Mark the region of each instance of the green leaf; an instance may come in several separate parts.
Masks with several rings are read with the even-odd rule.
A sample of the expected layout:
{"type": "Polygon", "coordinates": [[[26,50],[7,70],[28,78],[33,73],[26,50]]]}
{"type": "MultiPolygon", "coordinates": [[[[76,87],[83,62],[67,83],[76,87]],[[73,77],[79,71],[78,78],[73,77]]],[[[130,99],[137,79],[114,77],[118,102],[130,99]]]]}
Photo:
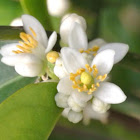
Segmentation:
{"type": "Polygon", "coordinates": [[[8,77],[6,77],[2,79],[6,81],[5,82],[1,82],[3,80],[0,80],[1,84],[0,87],[0,103],[3,101],[15,92],[21,88],[27,85],[28,84],[33,83],[35,80],[35,78],[32,78],[22,77],[18,75],[16,75],[16,76],[8,80],[5,79],[8,77]]]}
{"type": "Polygon", "coordinates": [[[46,0],[20,0],[22,7],[25,12],[26,13],[27,13],[33,16],[39,20],[44,27],[45,29],[52,30],[52,28],[49,15],[47,11],[46,0]]]}
{"type": "Polygon", "coordinates": [[[29,85],[18,91],[11,96],[0,105],[0,139],[3,140],[32,140],[46,140],[49,136],[51,132],[61,113],[61,109],[58,108],[55,103],[54,97],[57,92],[56,87],[57,83],[53,83],[49,82],[50,83],[45,83],[33,84],[29,85]]]}

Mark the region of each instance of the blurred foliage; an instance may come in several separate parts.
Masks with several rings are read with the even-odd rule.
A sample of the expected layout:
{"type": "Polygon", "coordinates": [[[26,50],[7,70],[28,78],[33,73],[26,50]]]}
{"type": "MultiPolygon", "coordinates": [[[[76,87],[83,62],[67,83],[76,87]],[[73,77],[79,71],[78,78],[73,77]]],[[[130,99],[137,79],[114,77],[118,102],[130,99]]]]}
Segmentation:
{"type": "Polygon", "coordinates": [[[85,125],[81,122],[76,125],[69,122],[65,118],[61,117],[56,127],[49,138],[49,140],[65,140],[67,137],[67,140],[77,140],[77,138],[81,140],[139,140],[140,134],[139,132],[140,128],[139,122],[136,120],[128,117],[121,114],[118,114],[114,112],[111,112],[109,118],[109,120],[107,124],[104,124],[96,120],[92,120],[89,125],[85,125]]]}
{"type": "Polygon", "coordinates": [[[22,7],[25,13],[29,14],[33,16],[39,20],[41,22],[45,29],[50,30],[52,30],[52,25],[50,19],[50,15],[49,17],[46,4],[46,0],[20,0],[22,7]]]}
{"type": "Polygon", "coordinates": [[[13,19],[14,19],[21,16],[23,13],[23,11],[20,5],[18,0],[0,0],[0,25],[9,25],[13,19]]]}

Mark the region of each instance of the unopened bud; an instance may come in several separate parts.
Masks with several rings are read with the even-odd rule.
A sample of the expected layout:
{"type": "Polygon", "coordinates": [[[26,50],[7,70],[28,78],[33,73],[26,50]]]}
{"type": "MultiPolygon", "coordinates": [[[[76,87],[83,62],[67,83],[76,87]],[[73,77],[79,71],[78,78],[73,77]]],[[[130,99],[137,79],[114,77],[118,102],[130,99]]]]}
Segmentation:
{"type": "Polygon", "coordinates": [[[60,16],[64,15],[66,11],[67,11],[70,5],[70,1],[68,0],[47,0],[47,5],[49,14],[53,16],[60,16]]]}
{"type": "Polygon", "coordinates": [[[83,17],[76,14],[69,14],[65,16],[64,16],[61,22],[60,31],[60,33],[61,39],[64,44],[68,44],[68,37],[72,28],[73,24],[76,22],[80,24],[84,31],[85,29],[86,31],[86,22],[84,18],[83,17]]]}
{"type": "Polygon", "coordinates": [[[51,63],[55,63],[57,58],[59,57],[59,56],[58,52],[54,51],[49,52],[46,56],[47,60],[51,63]]]}

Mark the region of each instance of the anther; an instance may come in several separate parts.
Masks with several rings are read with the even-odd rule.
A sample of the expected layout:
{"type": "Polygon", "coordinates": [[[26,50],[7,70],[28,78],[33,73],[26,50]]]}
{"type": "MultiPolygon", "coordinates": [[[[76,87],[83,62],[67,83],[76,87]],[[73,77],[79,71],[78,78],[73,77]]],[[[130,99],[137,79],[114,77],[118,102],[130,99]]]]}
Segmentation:
{"type": "Polygon", "coordinates": [[[34,37],[36,37],[36,34],[34,30],[30,27],[29,28],[31,31],[34,37]]]}
{"type": "Polygon", "coordinates": [[[98,83],[95,84],[97,85],[95,86],[100,87],[100,84],[98,83]]]}

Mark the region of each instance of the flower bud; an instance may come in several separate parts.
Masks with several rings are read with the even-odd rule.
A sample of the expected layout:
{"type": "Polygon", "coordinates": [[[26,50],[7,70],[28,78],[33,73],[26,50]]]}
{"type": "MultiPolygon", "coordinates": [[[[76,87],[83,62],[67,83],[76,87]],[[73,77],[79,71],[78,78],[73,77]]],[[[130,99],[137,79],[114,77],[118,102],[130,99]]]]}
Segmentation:
{"type": "Polygon", "coordinates": [[[75,22],[79,23],[84,30],[86,30],[86,22],[84,18],[83,17],[76,14],[69,14],[65,16],[64,16],[61,22],[60,29],[60,33],[61,39],[64,44],[68,44],[68,37],[70,32],[72,28],[72,26],[75,22]]]}
{"type": "Polygon", "coordinates": [[[100,113],[104,113],[110,108],[110,104],[108,104],[96,98],[95,97],[92,101],[92,109],[97,112],[100,113]]]}
{"type": "Polygon", "coordinates": [[[73,123],[77,123],[82,120],[83,116],[81,112],[77,112],[70,110],[68,114],[68,120],[73,123]]]}
{"type": "Polygon", "coordinates": [[[56,51],[53,51],[49,52],[46,56],[47,60],[51,63],[55,63],[57,59],[59,56],[59,55],[56,51]]]}
{"type": "Polygon", "coordinates": [[[21,18],[17,18],[13,20],[12,21],[10,24],[10,26],[23,26],[23,23],[21,18]]]}
{"type": "Polygon", "coordinates": [[[60,16],[64,15],[66,11],[67,11],[70,5],[70,1],[68,0],[47,0],[47,5],[49,14],[53,16],[60,16]]]}

